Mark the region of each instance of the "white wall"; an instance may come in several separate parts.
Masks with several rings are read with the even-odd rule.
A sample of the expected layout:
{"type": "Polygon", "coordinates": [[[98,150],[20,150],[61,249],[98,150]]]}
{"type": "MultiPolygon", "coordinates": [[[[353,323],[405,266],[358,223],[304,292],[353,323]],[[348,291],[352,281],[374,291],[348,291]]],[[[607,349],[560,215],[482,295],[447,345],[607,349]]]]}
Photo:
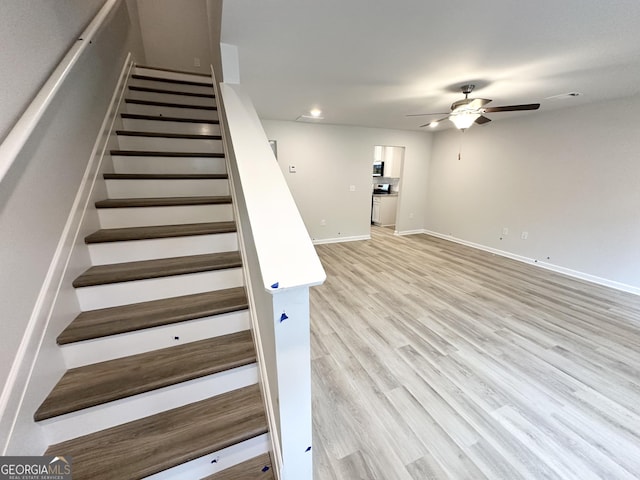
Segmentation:
{"type": "MultiPolygon", "coordinates": [[[[0,397],[0,451],[7,436],[11,417],[4,409],[8,398],[19,400],[20,388],[12,389],[15,382],[23,385],[26,380],[22,371],[25,364],[28,375],[30,363],[35,357],[42,331],[30,331],[34,318],[46,317],[54,300],[56,281],[50,290],[43,289],[73,203],[127,54],[135,44],[127,8],[123,1],[110,19],[107,27],[97,35],[71,72],[0,186],[0,315],[2,330],[0,337],[0,383],[3,387],[0,397]],[[41,310],[36,307],[39,298],[45,307],[41,310]]],[[[56,23],[64,12],[61,6],[45,8],[41,15],[52,15],[52,8],[58,13],[45,21],[36,11],[24,16],[15,16],[12,20],[26,32],[31,31],[37,38],[39,29],[48,21],[56,23]]],[[[55,382],[60,372],[59,358],[51,357],[47,366],[50,370],[46,382],[55,382]]],[[[19,65],[5,60],[2,71],[15,73],[19,78],[27,73],[19,65]]],[[[49,72],[41,71],[36,83],[42,84],[49,72]]],[[[69,10],[80,7],[80,2],[65,2],[69,10]]],[[[31,450],[40,448],[36,440],[31,439],[31,450]]],[[[44,348],[51,348],[56,343],[52,340],[44,348]]],[[[21,0],[12,3],[28,3],[21,0]]]]}
{"type": "Polygon", "coordinates": [[[263,125],[269,139],[277,141],[279,163],[310,235],[313,240],[323,240],[367,237],[370,233],[371,186],[371,172],[375,145],[406,146],[399,212],[396,224],[397,231],[404,232],[422,229],[426,203],[426,187],[432,134],[420,132],[268,120],[264,120],[263,125]],[[288,165],[295,165],[297,173],[289,173],[288,165]],[[350,185],[355,185],[356,191],[350,191],[350,185]],[[326,220],[326,226],[321,225],[322,220],[326,220]]]}
{"type": "MultiPolygon", "coordinates": [[[[147,65],[205,73],[210,73],[210,64],[214,63],[214,56],[211,50],[212,46],[208,24],[209,16],[220,13],[207,7],[207,0],[138,0],[138,8],[147,65]],[[200,66],[194,66],[194,57],[200,58],[200,66]]],[[[210,2],[210,7],[215,6],[215,2],[210,2]]],[[[219,54],[215,60],[219,62],[219,54]]]]}
{"type": "Polygon", "coordinates": [[[0,140],[4,138],[37,93],[40,87],[102,5],[105,0],[57,0],[53,2],[49,0],[1,0],[0,5],[0,67],[0,126],[0,140]]]}
{"type": "Polygon", "coordinates": [[[604,279],[640,289],[640,163],[638,154],[640,147],[638,112],[640,96],[610,102],[547,112],[543,109],[518,118],[494,122],[482,127],[474,126],[465,133],[449,130],[435,134],[428,188],[426,226],[428,230],[604,279]],[[462,139],[462,158],[456,159],[462,139]],[[508,236],[501,235],[503,227],[509,227],[508,236]],[[528,240],[520,239],[523,231],[528,232],[528,240]]]}

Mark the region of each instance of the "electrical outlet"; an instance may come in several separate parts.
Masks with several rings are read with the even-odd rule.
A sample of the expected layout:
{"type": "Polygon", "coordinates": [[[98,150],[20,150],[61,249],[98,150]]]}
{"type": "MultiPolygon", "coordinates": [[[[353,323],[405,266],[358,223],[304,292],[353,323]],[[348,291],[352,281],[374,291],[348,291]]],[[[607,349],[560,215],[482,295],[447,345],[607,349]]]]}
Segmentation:
{"type": "Polygon", "coordinates": [[[528,238],[528,233],[527,231],[523,231],[521,234],[521,239],[523,240],[527,240],[528,238]]]}
{"type": "Polygon", "coordinates": [[[356,186],[354,185],[350,185],[349,187],[349,191],[351,192],[355,192],[356,190],[356,186]]]}
{"type": "Polygon", "coordinates": [[[296,166],[294,165],[289,165],[289,173],[296,173],[296,166]]]}
{"type": "Polygon", "coordinates": [[[200,67],[201,65],[200,58],[198,57],[194,57],[194,59],[193,63],[195,67],[200,67]]]}
{"type": "Polygon", "coordinates": [[[504,227],[502,230],[502,234],[504,235],[508,235],[509,231],[508,227],[504,227]]]}
{"type": "Polygon", "coordinates": [[[326,221],[327,220],[323,219],[320,221],[320,225],[322,226],[326,226],[326,221]]]}

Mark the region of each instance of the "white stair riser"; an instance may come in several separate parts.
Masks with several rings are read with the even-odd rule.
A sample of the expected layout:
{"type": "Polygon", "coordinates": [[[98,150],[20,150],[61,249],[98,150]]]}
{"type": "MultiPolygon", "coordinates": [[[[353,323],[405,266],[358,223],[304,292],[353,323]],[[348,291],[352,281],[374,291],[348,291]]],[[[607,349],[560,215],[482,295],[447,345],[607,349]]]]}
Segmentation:
{"type": "Polygon", "coordinates": [[[191,196],[229,196],[229,183],[227,179],[142,179],[108,179],[106,183],[109,198],[143,198],[166,197],[191,196]]]}
{"type": "Polygon", "coordinates": [[[226,173],[226,161],[224,158],[192,157],[147,157],[125,156],[112,155],[115,173],[222,173],[226,173]]]}
{"type": "Polygon", "coordinates": [[[67,368],[72,368],[165,348],[196,341],[243,331],[250,328],[250,320],[247,310],[201,318],[143,330],[89,340],[61,346],[67,368]]]}
{"type": "Polygon", "coordinates": [[[124,129],[128,130],[152,132],[167,133],[197,134],[208,135],[220,135],[220,128],[219,124],[202,123],[147,120],[124,118],[123,123],[124,129]]]}
{"type": "Polygon", "coordinates": [[[186,152],[223,153],[222,140],[189,139],[177,138],[149,137],[137,136],[118,135],[118,142],[121,150],[143,150],[159,152],[186,152]]]}
{"type": "Polygon", "coordinates": [[[270,435],[267,433],[191,461],[148,477],[144,480],[171,480],[200,479],[221,471],[249,460],[270,451],[270,435]]]}
{"type": "Polygon", "coordinates": [[[135,66],[133,70],[134,74],[177,80],[211,83],[212,81],[210,75],[202,75],[168,71],[150,68],[140,67],[135,66]]]}
{"type": "Polygon", "coordinates": [[[81,311],[91,310],[148,301],[209,291],[243,286],[243,276],[241,267],[220,270],[173,276],[77,288],[76,291],[81,311]]]}
{"type": "Polygon", "coordinates": [[[153,80],[148,80],[131,78],[127,85],[172,90],[195,93],[213,94],[213,86],[203,86],[191,85],[177,84],[153,80]]]}
{"type": "Polygon", "coordinates": [[[141,207],[119,208],[104,208],[98,209],[100,224],[102,228],[115,228],[192,223],[227,221],[233,220],[233,213],[231,204],[214,204],[212,205],[170,206],[162,207],[141,207]]]}
{"type": "Polygon", "coordinates": [[[100,265],[162,258],[232,251],[238,250],[237,234],[234,232],[214,234],[139,240],[131,241],[109,242],[94,244],[89,244],[89,249],[92,265],[100,265]]]}
{"type": "Polygon", "coordinates": [[[125,103],[125,109],[127,113],[150,115],[160,115],[169,117],[188,118],[194,118],[212,120],[218,120],[218,114],[216,110],[208,110],[189,108],[169,107],[148,105],[129,103],[125,103]]]}
{"type": "MultiPolygon", "coordinates": [[[[210,97],[204,97],[189,95],[184,95],[168,93],[150,92],[127,89],[127,98],[151,101],[166,102],[183,104],[207,106],[215,106],[215,99],[210,97]]],[[[168,85],[160,89],[169,92],[173,91],[180,92],[180,85],[168,85]]]]}
{"type": "Polygon", "coordinates": [[[256,383],[258,375],[256,364],[251,364],[223,372],[119,400],[46,420],[38,423],[42,426],[49,444],[58,443],[64,441],[162,412],[256,383]]]}

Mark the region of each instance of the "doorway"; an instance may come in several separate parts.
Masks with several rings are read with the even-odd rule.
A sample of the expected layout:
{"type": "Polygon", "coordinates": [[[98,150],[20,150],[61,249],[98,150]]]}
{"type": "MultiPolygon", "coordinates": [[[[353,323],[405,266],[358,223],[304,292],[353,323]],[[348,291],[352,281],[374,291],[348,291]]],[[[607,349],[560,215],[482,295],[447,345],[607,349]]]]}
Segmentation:
{"type": "Polygon", "coordinates": [[[402,176],[405,150],[405,146],[375,145],[373,151],[372,179],[371,224],[382,227],[396,230],[396,221],[398,213],[399,200],[402,190],[402,176]]]}

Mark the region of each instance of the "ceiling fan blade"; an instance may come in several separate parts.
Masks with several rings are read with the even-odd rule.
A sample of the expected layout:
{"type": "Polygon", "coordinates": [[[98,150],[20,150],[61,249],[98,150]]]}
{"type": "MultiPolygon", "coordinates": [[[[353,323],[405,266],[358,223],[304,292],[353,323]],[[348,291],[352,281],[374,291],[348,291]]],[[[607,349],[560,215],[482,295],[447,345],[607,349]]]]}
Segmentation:
{"type": "Polygon", "coordinates": [[[479,116],[475,121],[475,123],[481,125],[486,123],[491,122],[491,118],[490,120],[489,118],[484,116],[479,116]]]}
{"type": "Polygon", "coordinates": [[[446,116],[440,119],[424,124],[419,126],[419,128],[425,127],[430,125],[433,123],[439,123],[449,118],[449,115],[446,116]]]}
{"type": "Polygon", "coordinates": [[[446,115],[449,113],[445,112],[436,112],[434,113],[430,113],[412,114],[407,114],[404,116],[408,117],[419,116],[438,115],[446,115]]]}
{"type": "Polygon", "coordinates": [[[506,106],[490,107],[482,109],[484,113],[503,112],[515,111],[532,110],[537,110],[540,106],[539,102],[535,104],[527,104],[506,106]]]}

